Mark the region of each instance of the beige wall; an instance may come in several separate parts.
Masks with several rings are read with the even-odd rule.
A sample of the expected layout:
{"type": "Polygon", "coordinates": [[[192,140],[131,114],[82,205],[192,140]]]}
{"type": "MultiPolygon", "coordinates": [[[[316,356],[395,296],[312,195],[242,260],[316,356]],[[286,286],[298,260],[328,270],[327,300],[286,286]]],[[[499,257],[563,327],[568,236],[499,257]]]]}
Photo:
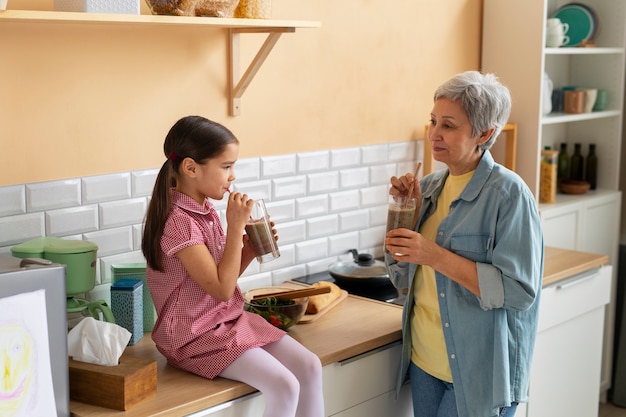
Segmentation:
{"type": "MultiPolygon", "coordinates": [[[[384,0],[274,0],[274,19],[321,21],[321,27],[283,35],[243,97],[241,116],[228,116],[227,71],[227,31],[216,29],[146,25],[127,25],[0,22],[0,141],[1,145],[0,186],[156,167],[163,163],[162,143],[167,130],[179,117],[198,113],[229,126],[242,142],[240,157],[272,155],[421,138],[431,106],[433,88],[456,72],[479,68],[482,0],[413,1],[391,2],[384,0]]],[[[53,0],[9,0],[9,9],[52,10],[53,0]]],[[[243,35],[241,60],[247,65],[265,36],[243,35]]],[[[142,13],[149,13],[142,1],[142,13]]]]}

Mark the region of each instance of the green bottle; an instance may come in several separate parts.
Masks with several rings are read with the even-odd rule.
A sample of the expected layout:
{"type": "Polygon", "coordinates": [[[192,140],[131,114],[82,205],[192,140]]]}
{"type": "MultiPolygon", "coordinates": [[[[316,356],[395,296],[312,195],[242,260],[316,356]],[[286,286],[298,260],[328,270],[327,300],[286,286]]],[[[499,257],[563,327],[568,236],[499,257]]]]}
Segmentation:
{"type": "Polygon", "coordinates": [[[597,184],[597,169],[598,161],[597,156],[595,152],[595,144],[589,144],[589,152],[587,158],[585,176],[585,180],[590,183],[590,189],[595,191],[597,184]]]}
{"type": "Polygon", "coordinates": [[[584,170],[584,159],[581,153],[581,143],[575,143],[574,153],[572,155],[570,161],[570,178],[573,180],[578,180],[582,181],[584,178],[583,172],[584,170]]]}
{"type": "Polygon", "coordinates": [[[567,143],[560,143],[560,150],[558,156],[557,181],[559,182],[566,179],[569,179],[570,175],[570,158],[567,152],[567,143]]]}

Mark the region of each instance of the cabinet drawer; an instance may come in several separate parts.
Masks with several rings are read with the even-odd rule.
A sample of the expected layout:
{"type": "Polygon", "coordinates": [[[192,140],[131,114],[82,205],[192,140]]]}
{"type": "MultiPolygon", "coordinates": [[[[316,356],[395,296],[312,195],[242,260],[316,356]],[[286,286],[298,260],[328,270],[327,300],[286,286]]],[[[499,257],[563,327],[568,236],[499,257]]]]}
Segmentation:
{"type": "Polygon", "coordinates": [[[324,376],[324,392],[326,415],[332,415],[395,389],[395,384],[400,360],[401,346],[398,342],[338,363],[329,364],[323,368],[324,376]]]}
{"type": "Polygon", "coordinates": [[[330,417],[378,417],[382,416],[405,417],[413,417],[413,412],[411,394],[409,384],[402,387],[398,401],[395,398],[395,390],[386,393],[348,409],[333,415],[330,417]]]}
{"type": "Polygon", "coordinates": [[[541,298],[538,333],[609,303],[611,290],[611,275],[612,267],[608,265],[596,270],[592,270],[543,288],[541,298]]]}

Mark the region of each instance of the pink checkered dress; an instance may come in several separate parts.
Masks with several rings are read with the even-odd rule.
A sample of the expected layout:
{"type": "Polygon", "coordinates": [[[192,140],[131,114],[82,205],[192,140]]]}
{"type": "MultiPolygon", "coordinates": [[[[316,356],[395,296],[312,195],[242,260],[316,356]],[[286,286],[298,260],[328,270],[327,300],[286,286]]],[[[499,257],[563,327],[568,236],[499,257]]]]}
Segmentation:
{"type": "Polygon", "coordinates": [[[161,241],[164,273],[147,268],[147,282],[158,316],[152,335],[155,345],[172,366],[212,379],[248,349],[265,345],[280,339],[285,332],[269,324],[261,316],[243,311],[244,300],[238,285],[231,299],[225,302],[215,299],[206,293],[188,274],[175,255],[179,250],[194,245],[205,244],[217,263],[221,261],[226,238],[217,213],[209,200],[202,206],[187,196],[172,190],[173,209],[166,223],[161,241]]]}

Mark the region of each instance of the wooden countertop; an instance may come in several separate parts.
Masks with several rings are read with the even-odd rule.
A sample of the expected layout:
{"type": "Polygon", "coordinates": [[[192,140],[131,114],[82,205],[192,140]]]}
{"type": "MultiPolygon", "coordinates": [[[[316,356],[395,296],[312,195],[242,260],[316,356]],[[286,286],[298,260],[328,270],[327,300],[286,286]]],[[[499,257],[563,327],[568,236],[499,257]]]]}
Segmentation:
{"type": "MultiPolygon", "coordinates": [[[[347,299],[316,321],[291,328],[288,333],[319,356],[324,366],[336,362],[350,358],[401,339],[401,307],[394,305],[350,295],[347,299]]],[[[184,416],[254,392],[253,388],[245,384],[221,378],[210,380],[188,373],[177,370],[167,365],[165,358],[157,351],[148,332],[137,345],[127,348],[124,354],[157,360],[158,374],[157,395],[138,404],[125,412],[93,406],[73,401],[69,402],[72,415],[78,417],[111,417],[184,416]]],[[[550,285],[560,280],[608,263],[608,256],[547,247],[545,251],[544,278],[544,286],[550,285]]]]}
{"type": "Polygon", "coordinates": [[[543,286],[547,286],[564,279],[597,267],[599,267],[608,263],[608,256],[604,255],[563,249],[550,247],[545,247],[544,271],[543,286]]]}

